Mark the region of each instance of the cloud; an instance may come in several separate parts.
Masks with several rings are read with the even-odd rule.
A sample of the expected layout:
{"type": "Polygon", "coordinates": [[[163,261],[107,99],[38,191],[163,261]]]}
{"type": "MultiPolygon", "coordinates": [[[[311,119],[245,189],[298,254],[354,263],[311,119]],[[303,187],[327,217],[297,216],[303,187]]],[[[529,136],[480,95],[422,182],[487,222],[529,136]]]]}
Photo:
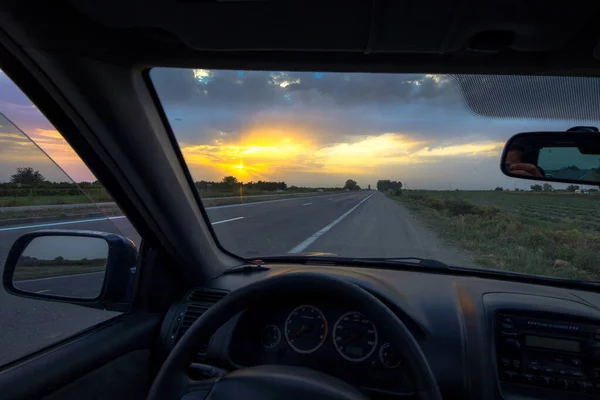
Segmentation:
{"type": "Polygon", "coordinates": [[[58,181],[69,181],[71,176],[75,181],[94,181],[95,177],[89,170],[60,134],[54,128],[39,110],[1,70],[0,73],[0,182],[9,180],[11,175],[20,167],[29,166],[36,168],[48,179],[58,181]],[[54,161],[62,167],[57,167],[54,161]],[[61,169],[67,172],[68,176],[61,169]]]}

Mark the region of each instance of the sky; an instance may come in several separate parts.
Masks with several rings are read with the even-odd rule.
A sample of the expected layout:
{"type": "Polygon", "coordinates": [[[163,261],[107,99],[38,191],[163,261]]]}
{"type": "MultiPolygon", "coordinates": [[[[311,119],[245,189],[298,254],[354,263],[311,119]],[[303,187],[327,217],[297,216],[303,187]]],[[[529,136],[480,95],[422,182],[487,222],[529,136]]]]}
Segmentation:
{"type": "Polygon", "coordinates": [[[59,256],[69,260],[107,258],[109,250],[107,242],[101,238],[85,237],[63,236],[48,236],[34,238],[23,252],[24,256],[32,257],[44,260],[52,260],[59,256]]]}
{"type": "MultiPolygon", "coordinates": [[[[528,131],[565,130],[582,122],[532,119],[525,120],[482,117],[470,112],[454,78],[440,75],[357,74],[333,73],[235,71],[154,68],[150,75],[194,180],[218,181],[225,175],[234,175],[241,181],[284,181],[290,185],[320,187],[342,186],[347,179],[353,179],[362,187],[375,186],[378,179],[400,180],[410,189],[492,189],[497,186],[527,188],[533,183],[506,177],[499,171],[500,155],[506,139],[517,133],[528,131]]],[[[4,74],[0,72],[0,110],[61,166],[74,181],[95,180],[93,176],[56,130],[4,74]]],[[[65,175],[11,124],[0,120],[0,181],[6,181],[18,166],[43,166],[42,172],[49,180],[66,180],[65,175]]]]}

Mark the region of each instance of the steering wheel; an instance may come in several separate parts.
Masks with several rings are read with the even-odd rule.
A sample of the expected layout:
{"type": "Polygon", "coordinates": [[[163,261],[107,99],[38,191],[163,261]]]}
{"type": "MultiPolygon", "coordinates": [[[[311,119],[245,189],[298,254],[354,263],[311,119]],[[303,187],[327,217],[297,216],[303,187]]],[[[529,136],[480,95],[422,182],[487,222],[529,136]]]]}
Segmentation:
{"type": "Polygon", "coordinates": [[[174,347],[160,369],[149,392],[148,400],[177,399],[196,400],[243,399],[273,399],[277,398],[311,400],[365,400],[367,396],[345,382],[320,372],[306,368],[280,365],[258,366],[237,370],[221,378],[202,381],[193,381],[188,377],[187,370],[201,343],[206,342],[215,331],[237,314],[261,300],[282,298],[291,294],[325,294],[342,302],[353,305],[356,310],[367,316],[401,353],[408,377],[418,398],[425,400],[442,400],[436,380],[418,344],[402,321],[379,300],[361,287],[340,278],[312,272],[291,272],[266,278],[231,292],[197,319],[174,347]]]}

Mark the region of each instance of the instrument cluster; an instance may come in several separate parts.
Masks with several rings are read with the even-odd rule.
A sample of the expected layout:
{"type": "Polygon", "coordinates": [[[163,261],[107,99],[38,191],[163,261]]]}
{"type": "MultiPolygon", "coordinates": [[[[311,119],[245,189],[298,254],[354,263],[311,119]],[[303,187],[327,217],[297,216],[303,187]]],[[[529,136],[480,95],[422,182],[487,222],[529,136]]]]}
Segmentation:
{"type": "Polygon", "coordinates": [[[265,364],[278,364],[299,365],[328,371],[335,370],[396,370],[401,368],[402,362],[399,351],[379,331],[377,326],[365,315],[355,310],[340,307],[322,306],[311,304],[294,304],[266,310],[260,308],[249,310],[241,317],[234,334],[230,353],[231,361],[241,366],[247,366],[265,364]]]}

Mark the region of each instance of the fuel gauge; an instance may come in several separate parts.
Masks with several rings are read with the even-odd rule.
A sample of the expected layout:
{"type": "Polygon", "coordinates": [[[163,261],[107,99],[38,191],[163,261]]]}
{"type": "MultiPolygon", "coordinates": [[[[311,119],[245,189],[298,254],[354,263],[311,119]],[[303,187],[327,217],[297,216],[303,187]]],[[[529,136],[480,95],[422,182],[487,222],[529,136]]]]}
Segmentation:
{"type": "Polygon", "coordinates": [[[395,350],[392,346],[390,342],[387,342],[380,347],[379,356],[380,361],[385,367],[390,369],[398,367],[401,363],[401,359],[399,354],[395,350]]]}

